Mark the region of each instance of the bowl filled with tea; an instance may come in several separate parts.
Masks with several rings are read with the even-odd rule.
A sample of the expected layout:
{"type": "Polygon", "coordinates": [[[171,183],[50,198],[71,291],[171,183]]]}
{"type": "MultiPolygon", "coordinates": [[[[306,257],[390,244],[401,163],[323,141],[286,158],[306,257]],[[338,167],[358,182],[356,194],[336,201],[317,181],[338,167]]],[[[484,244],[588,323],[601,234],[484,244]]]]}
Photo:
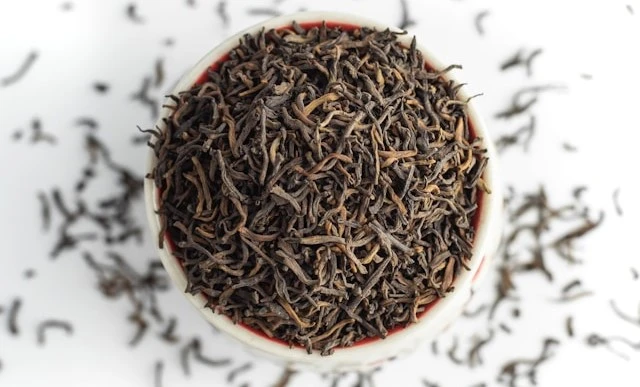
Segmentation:
{"type": "Polygon", "coordinates": [[[145,194],[150,227],[157,240],[160,257],[174,283],[214,327],[262,355],[293,367],[323,371],[343,371],[369,368],[410,352],[421,343],[433,339],[460,315],[483,268],[487,267],[498,245],[501,215],[501,199],[496,174],[496,155],[480,116],[450,74],[460,66],[443,67],[407,32],[348,14],[306,12],[271,19],[241,32],[212,50],[181,79],[164,104],[161,116],[151,134],[145,194]]]}

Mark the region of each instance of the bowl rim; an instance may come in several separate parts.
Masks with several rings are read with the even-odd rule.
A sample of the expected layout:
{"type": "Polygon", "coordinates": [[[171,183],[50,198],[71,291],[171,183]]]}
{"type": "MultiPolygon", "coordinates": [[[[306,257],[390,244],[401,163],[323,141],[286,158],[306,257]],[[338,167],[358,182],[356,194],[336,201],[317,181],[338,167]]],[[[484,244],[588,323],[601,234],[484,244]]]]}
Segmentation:
{"type": "MultiPolygon", "coordinates": [[[[487,253],[487,245],[495,236],[500,219],[501,194],[495,166],[497,156],[486,127],[473,101],[468,100],[467,113],[477,137],[482,138],[487,150],[487,165],[483,177],[492,193],[483,193],[478,223],[470,260],[470,270],[463,270],[455,280],[455,290],[440,300],[414,323],[395,331],[384,339],[373,340],[350,347],[337,347],[331,356],[321,356],[318,350],[309,354],[302,348],[277,342],[234,323],[226,316],[215,312],[206,306],[206,297],[201,293],[194,295],[185,292],[187,281],[186,275],[178,261],[172,254],[165,236],[163,249],[159,247],[160,218],[157,212],[159,200],[155,183],[152,179],[144,178],[144,198],[149,227],[160,258],[173,283],[179,290],[207,320],[219,330],[257,351],[288,363],[316,363],[350,364],[376,360],[383,354],[394,355],[399,347],[410,345],[420,337],[437,334],[458,316],[450,317],[470,296],[472,281],[487,253]]],[[[318,11],[305,11],[271,18],[251,26],[227,38],[201,58],[178,82],[170,94],[175,95],[192,87],[206,70],[236,47],[240,38],[246,34],[254,34],[263,29],[279,28],[289,26],[295,21],[299,23],[319,23],[323,21],[340,25],[367,27],[398,32],[403,30],[369,19],[346,13],[318,11]]],[[[417,40],[416,45],[426,62],[435,69],[446,68],[417,40]]],[[[173,111],[164,105],[173,105],[173,100],[166,98],[155,126],[160,131],[165,129],[164,119],[173,111]]],[[[145,172],[149,174],[157,161],[152,148],[148,148],[145,172]]],[[[399,42],[408,46],[415,36],[409,33],[397,36],[399,42]]],[[[447,73],[445,79],[457,81],[455,77],[447,73]]],[[[459,95],[465,99],[465,93],[461,91],[459,95]]]]}

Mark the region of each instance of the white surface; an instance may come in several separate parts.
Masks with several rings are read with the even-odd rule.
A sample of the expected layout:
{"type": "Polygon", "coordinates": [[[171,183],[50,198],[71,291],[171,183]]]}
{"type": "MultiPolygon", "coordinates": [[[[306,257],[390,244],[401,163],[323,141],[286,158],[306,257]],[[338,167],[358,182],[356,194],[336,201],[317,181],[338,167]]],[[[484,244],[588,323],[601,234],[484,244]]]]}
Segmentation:
{"type": "MultiPolygon", "coordinates": [[[[29,51],[36,48],[41,55],[25,79],[10,87],[0,89],[0,233],[4,251],[0,258],[0,304],[6,307],[15,296],[23,296],[20,337],[9,336],[5,326],[6,311],[0,317],[0,386],[152,386],[155,359],[166,361],[164,386],[223,386],[228,369],[214,370],[194,364],[191,379],[185,379],[179,367],[179,349],[160,342],[150,335],[134,350],[126,346],[132,327],[125,321],[128,304],[103,300],[94,288],[95,280],[77,253],[66,254],[52,262],[47,256],[56,235],[42,234],[35,192],[56,185],[70,190],[84,160],[81,138],[72,122],[79,116],[94,116],[100,123],[99,135],[109,143],[115,158],[142,171],[146,152],[129,144],[136,125],[152,126],[148,110],[129,100],[144,75],[152,75],[155,58],[164,57],[167,72],[164,90],[154,92],[158,98],[190,66],[225,37],[260,20],[246,15],[245,7],[270,7],[287,13],[306,9],[352,12],[392,25],[400,19],[396,1],[343,0],[262,2],[229,1],[230,26],[224,29],[215,12],[217,1],[196,0],[196,8],[188,8],[183,1],[138,1],[138,11],[147,23],[134,25],[125,16],[126,1],[75,1],[72,12],[60,11],[60,1],[1,1],[0,6],[0,77],[13,73],[29,51]],[[41,117],[44,129],[58,135],[58,146],[9,141],[15,128],[27,129],[33,116],[41,117]],[[45,347],[36,346],[35,327],[45,317],[69,319],[77,330],[71,339],[54,331],[45,347]],[[110,83],[111,91],[105,96],[94,93],[90,85],[98,79],[110,83]],[[21,276],[26,267],[37,270],[36,278],[28,281],[21,276]],[[173,48],[160,44],[166,36],[176,39],[173,48]]],[[[563,340],[554,358],[538,374],[539,386],[590,385],[640,386],[640,354],[621,347],[631,358],[625,362],[602,348],[585,348],[584,337],[591,332],[640,338],[639,329],[614,317],[607,303],[613,296],[628,313],[636,310],[640,301],[640,281],[631,281],[630,266],[640,269],[637,238],[640,210],[637,162],[640,127],[637,106],[640,78],[637,40],[640,35],[640,3],[630,1],[637,14],[630,15],[621,1],[564,2],[540,1],[410,1],[411,16],[419,23],[409,30],[443,62],[464,64],[468,93],[485,92],[476,102],[495,136],[526,124],[526,116],[507,122],[494,120],[492,114],[506,106],[512,92],[525,85],[560,83],[567,85],[568,91],[545,95],[534,108],[539,125],[528,155],[514,147],[501,157],[505,181],[524,191],[545,182],[552,200],[565,201],[574,185],[589,184],[586,200],[593,206],[607,211],[606,225],[578,246],[585,265],[570,268],[557,259],[551,263],[559,277],[552,286],[536,276],[517,282],[525,306],[511,336],[503,335],[484,351],[485,365],[474,369],[452,365],[443,353],[454,337],[477,331],[486,335],[477,321],[463,319],[439,339],[441,356],[434,357],[427,346],[403,362],[395,362],[376,375],[377,386],[418,386],[422,377],[446,386],[469,386],[482,380],[496,386],[495,375],[505,360],[515,356],[534,356],[539,353],[541,338],[552,335],[563,340]],[[521,68],[501,74],[497,64],[521,47],[545,49],[535,63],[535,75],[529,80],[521,68]],[[562,285],[577,277],[597,295],[568,305],[549,304],[562,285]],[[486,8],[492,13],[484,20],[485,36],[477,36],[472,25],[475,14],[486,8]],[[576,339],[566,340],[562,327],[565,316],[575,315],[576,339]],[[611,193],[619,186],[624,217],[614,215],[611,193]],[[564,153],[561,146],[565,140],[577,146],[578,153],[564,153]],[[579,77],[582,72],[594,75],[590,82],[579,77]]],[[[238,365],[252,358],[228,340],[215,334],[176,290],[162,297],[162,306],[180,318],[179,334],[203,337],[205,353],[216,357],[231,356],[238,365]]],[[[253,370],[240,376],[233,386],[248,382],[253,386],[272,386],[280,371],[276,366],[256,360],[253,370]]],[[[155,252],[149,242],[143,246],[132,245],[116,249],[131,257],[141,257],[140,268],[155,252]]],[[[291,386],[323,386],[329,384],[316,375],[298,375],[291,386]]],[[[137,217],[144,222],[143,208],[139,205],[137,217]]],[[[489,277],[485,289],[493,287],[489,277]]],[[[109,182],[99,179],[107,190],[109,182]]]]}

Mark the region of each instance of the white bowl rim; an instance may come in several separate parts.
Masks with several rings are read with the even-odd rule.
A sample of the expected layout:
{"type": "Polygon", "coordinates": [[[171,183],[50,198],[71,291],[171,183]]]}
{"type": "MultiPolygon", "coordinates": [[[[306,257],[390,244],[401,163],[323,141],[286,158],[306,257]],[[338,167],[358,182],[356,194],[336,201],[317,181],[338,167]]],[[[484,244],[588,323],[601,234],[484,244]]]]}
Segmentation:
{"type": "MultiPolygon", "coordinates": [[[[418,337],[417,333],[433,330],[434,335],[438,333],[443,324],[448,325],[451,321],[437,321],[449,315],[457,297],[468,297],[473,278],[480,266],[487,251],[487,242],[497,230],[495,225],[500,223],[500,212],[502,198],[496,171],[496,151],[488,135],[487,129],[472,100],[467,103],[468,116],[477,137],[481,137],[487,149],[488,161],[483,178],[493,193],[482,195],[483,201],[480,206],[479,220],[470,261],[470,270],[463,270],[455,280],[456,289],[434,305],[415,323],[396,331],[384,339],[379,339],[349,347],[338,347],[331,356],[321,356],[318,350],[309,355],[304,348],[288,346],[253,332],[240,325],[236,325],[226,316],[214,313],[211,309],[206,307],[206,299],[203,294],[192,295],[184,292],[187,284],[187,278],[179,262],[169,251],[166,239],[163,248],[157,248],[160,258],[174,284],[183,294],[202,314],[205,318],[219,330],[252,348],[267,355],[277,358],[286,363],[300,363],[315,364],[329,361],[334,364],[359,362],[368,359],[374,360],[384,353],[393,354],[395,348],[413,341],[418,337]]],[[[181,91],[188,90],[212,64],[222,58],[232,49],[237,46],[239,39],[246,34],[256,34],[262,27],[266,30],[288,26],[294,21],[301,23],[319,23],[323,21],[333,23],[401,32],[400,30],[363,17],[344,13],[319,11],[313,12],[306,11],[272,18],[249,27],[226,39],[208,53],[180,79],[170,94],[176,95],[181,91]]],[[[148,220],[156,246],[158,246],[160,223],[157,213],[158,203],[157,190],[153,180],[146,178],[144,185],[145,204],[148,220]]],[[[444,69],[441,63],[417,41],[417,47],[421,52],[425,61],[435,69],[444,69]]],[[[163,118],[167,117],[172,111],[164,106],[156,123],[156,129],[164,130],[163,118]]],[[[153,150],[148,149],[146,172],[151,172],[156,160],[153,150]]],[[[414,36],[407,34],[398,36],[398,41],[408,46],[414,36]]],[[[452,74],[448,73],[443,77],[456,81],[452,74]]],[[[164,104],[172,104],[171,99],[166,99],[164,104]]]]}

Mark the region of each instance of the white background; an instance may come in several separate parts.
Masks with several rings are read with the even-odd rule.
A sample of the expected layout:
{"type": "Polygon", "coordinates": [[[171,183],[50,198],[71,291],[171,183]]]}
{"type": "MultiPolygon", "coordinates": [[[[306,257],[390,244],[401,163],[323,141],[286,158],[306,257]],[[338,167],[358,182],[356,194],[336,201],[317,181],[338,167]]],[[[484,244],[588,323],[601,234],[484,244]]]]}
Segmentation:
{"type": "MultiPolygon", "coordinates": [[[[190,380],[183,376],[179,366],[179,347],[170,347],[150,335],[139,346],[130,350],[126,345],[133,328],[125,321],[129,305],[123,301],[105,301],[95,288],[95,279],[75,252],[52,261],[48,257],[55,233],[42,234],[36,192],[58,186],[69,195],[84,163],[81,129],[73,125],[76,117],[91,116],[100,122],[99,136],[110,145],[115,158],[143,173],[145,148],[130,145],[136,126],[151,127],[150,111],[130,99],[144,76],[152,74],[156,58],[164,58],[167,78],[161,90],[152,91],[157,98],[167,92],[181,73],[227,36],[260,21],[263,16],[247,16],[247,7],[267,7],[285,13],[299,10],[339,10],[397,25],[401,13],[397,1],[340,0],[260,2],[228,1],[230,24],[225,28],[215,12],[217,1],[196,0],[195,8],[186,5],[186,1],[137,1],[144,24],[133,24],[124,14],[128,2],[73,0],[73,10],[61,11],[62,1],[0,0],[0,78],[13,73],[30,50],[38,50],[40,56],[23,80],[0,90],[0,386],[153,386],[153,362],[161,358],[166,363],[164,386],[225,386],[228,369],[214,370],[196,365],[190,380]],[[72,338],[52,331],[45,348],[36,345],[35,326],[46,317],[67,319],[76,327],[72,338]],[[25,301],[20,316],[22,334],[10,337],[6,328],[6,307],[18,295],[25,301]],[[45,131],[55,133],[58,145],[28,144],[28,131],[32,117],[40,117],[45,131]],[[90,85],[102,80],[112,87],[105,96],[95,93],[90,85]],[[13,131],[23,128],[26,139],[11,141],[13,131]],[[24,269],[34,268],[38,274],[31,280],[23,279],[24,269]],[[172,48],[161,44],[168,37],[175,39],[172,48]]],[[[640,342],[640,329],[615,317],[608,304],[613,299],[632,316],[640,302],[640,281],[634,281],[630,271],[633,266],[640,270],[640,252],[638,248],[640,127],[638,90],[640,85],[640,3],[631,1],[409,1],[410,15],[418,23],[409,29],[442,62],[464,64],[464,74],[457,75],[467,84],[467,94],[485,93],[476,101],[494,137],[516,129],[527,122],[526,116],[505,122],[493,117],[508,104],[510,95],[523,85],[564,84],[568,89],[561,93],[547,93],[533,109],[539,124],[529,154],[516,147],[501,155],[504,184],[511,184],[520,192],[545,184],[552,200],[563,202],[576,184],[590,186],[584,198],[596,209],[607,212],[604,226],[577,246],[585,264],[572,268],[557,259],[551,266],[560,275],[552,285],[535,275],[518,281],[522,317],[512,325],[513,335],[505,335],[484,350],[485,365],[473,368],[452,365],[442,353],[456,336],[486,335],[484,322],[463,319],[439,339],[440,356],[433,356],[428,345],[406,360],[393,363],[374,376],[378,386],[419,386],[423,377],[442,386],[469,386],[484,380],[488,386],[497,385],[496,376],[504,360],[519,356],[534,357],[540,352],[541,338],[557,337],[562,343],[554,358],[539,371],[539,386],[617,385],[640,387],[640,352],[622,346],[618,348],[630,357],[625,361],[603,348],[587,348],[584,338],[593,331],[604,335],[623,335],[640,342]],[[520,48],[545,50],[534,64],[534,77],[528,78],[522,68],[499,72],[499,63],[520,48]],[[595,295],[567,305],[548,303],[559,294],[560,287],[576,277],[595,295]],[[473,17],[483,9],[491,11],[484,21],[485,36],[475,33],[473,17]],[[575,315],[576,338],[565,337],[563,322],[568,315],[575,315]],[[624,216],[616,216],[611,193],[619,187],[624,216]],[[562,149],[562,142],[571,142],[579,151],[569,154],[562,149]],[[637,10],[634,16],[626,8],[627,3],[637,10]],[[593,80],[584,80],[580,74],[592,74],[593,80]]],[[[241,375],[233,385],[272,386],[281,371],[279,367],[254,358],[213,332],[174,288],[162,298],[163,309],[179,317],[179,333],[185,340],[195,335],[203,338],[204,351],[213,357],[232,357],[236,365],[253,360],[253,370],[241,375]]],[[[118,249],[142,269],[155,252],[149,242],[118,249]]],[[[310,374],[296,375],[291,386],[329,386],[329,381],[310,374]]],[[[110,190],[112,181],[98,178],[96,190],[110,190]]],[[[479,295],[493,291],[493,278],[489,277],[479,295]]],[[[141,204],[135,217],[145,220],[141,204]]],[[[339,385],[352,386],[353,378],[339,385]]]]}

